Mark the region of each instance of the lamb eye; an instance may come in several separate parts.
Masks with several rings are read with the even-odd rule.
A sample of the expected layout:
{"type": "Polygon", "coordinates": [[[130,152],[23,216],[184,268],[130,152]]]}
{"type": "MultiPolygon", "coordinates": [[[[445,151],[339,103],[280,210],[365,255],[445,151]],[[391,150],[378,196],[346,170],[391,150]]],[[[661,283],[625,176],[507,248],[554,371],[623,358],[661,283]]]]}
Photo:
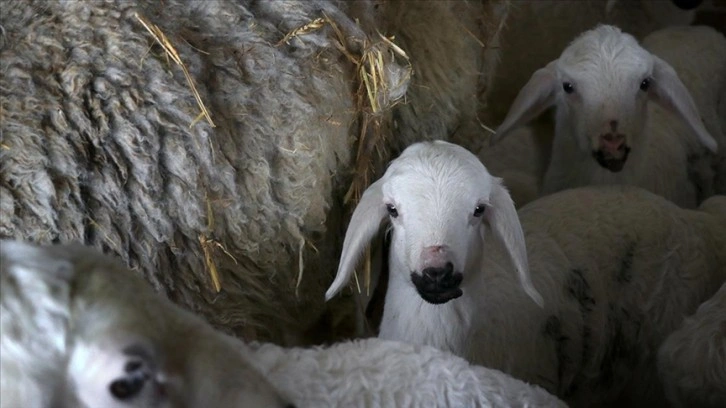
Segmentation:
{"type": "Polygon", "coordinates": [[[564,82],[563,85],[563,89],[566,93],[570,94],[574,92],[574,87],[572,83],[568,82],[564,82]]]}
{"type": "Polygon", "coordinates": [[[134,397],[140,393],[143,388],[145,383],[150,377],[149,373],[143,361],[134,359],[127,362],[124,367],[126,375],[113,381],[109,386],[110,393],[117,399],[123,401],[134,397]]]}
{"type": "Polygon", "coordinates": [[[473,215],[475,217],[480,217],[484,214],[486,207],[483,205],[477,205],[475,209],[473,215]]]}
{"type": "Polygon", "coordinates": [[[114,397],[119,400],[127,400],[137,395],[142,389],[144,385],[145,379],[140,376],[133,374],[127,377],[113,381],[109,386],[109,390],[114,397]]]}
{"type": "Polygon", "coordinates": [[[387,210],[389,215],[393,218],[397,218],[398,216],[398,212],[395,206],[391,204],[387,204],[387,210]]]}
{"type": "Polygon", "coordinates": [[[650,78],[645,78],[640,84],[640,88],[642,91],[646,91],[649,89],[651,81],[650,78]]]}

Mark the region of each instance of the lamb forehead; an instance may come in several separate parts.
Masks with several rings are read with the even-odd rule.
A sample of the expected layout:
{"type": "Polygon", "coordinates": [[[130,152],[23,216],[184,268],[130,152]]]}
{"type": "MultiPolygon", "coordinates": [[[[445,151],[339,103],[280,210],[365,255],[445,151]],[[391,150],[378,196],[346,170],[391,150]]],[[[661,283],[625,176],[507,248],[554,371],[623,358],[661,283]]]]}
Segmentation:
{"type": "Polygon", "coordinates": [[[440,192],[443,187],[454,196],[462,194],[486,200],[489,196],[493,179],[479,159],[469,151],[460,146],[441,141],[417,143],[409,147],[395,160],[390,165],[385,175],[386,182],[383,186],[383,192],[386,197],[399,196],[425,195],[435,192],[440,192]]]}
{"type": "Polygon", "coordinates": [[[600,75],[609,73],[614,74],[617,79],[629,75],[641,76],[650,74],[653,64],[653,60],[651,54],[639,45],[636,39],[631,35],[623,32],[618,28],[613,26],[601,25],[580,35],[564,50],[557,63],[558,69],[567,76],[576,78],[589,75],[600,75]],[[617,66],[617,70],[612,68],[617,66]]]}

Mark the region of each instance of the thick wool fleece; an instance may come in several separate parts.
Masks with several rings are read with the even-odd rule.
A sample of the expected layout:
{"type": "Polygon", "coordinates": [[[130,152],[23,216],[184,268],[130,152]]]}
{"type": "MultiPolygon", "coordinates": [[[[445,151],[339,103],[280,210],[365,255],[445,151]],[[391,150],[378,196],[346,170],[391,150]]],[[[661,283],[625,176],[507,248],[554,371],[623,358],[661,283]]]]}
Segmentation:
{"type": "MultiPolygon", "coordinates": [[[[330,208],[335,205],[334,196],[351,158],[349,131],[355,112],[351,90],[352,64],[342,62],[328,32],[312,33],[290,46],[274,46],[286,33],[318,16],[308,2],[204,2],[179,0],[163,2],[4,2],[0,21],[4,35],[1,51],[3,101],[0,236],[41,242],[81,241],[121,255],[131,267],[141,270],[154,287],[174,300],[204,315],[215,324],[236,331],[265,324],[268,329],[296,322],[303,326],[320,312],[326,273],[331,270],[319,262],[334,256],[335,236],[323,238],[330,208]],[[216,129],[203,120],[190,127],[200,110],[180,68],[166,57],[135,17],[137,12],[159,26],[178,50],[212,116],[216,129]],[[208,246],[221,276],[222,292],[214,292],[199,237],[217,240],[208,246]],[[299,251],[304,248],[309,269],[317,272],[302,281],[299,299],[294,296],[299,251]],[[318,254],[302,243],[314,240],[318,254]]],[[[258,333],[262,338],[281,336],[273,331],[258,333]]]]}
{"type": "Polygon", "coordinates": [[[325,348],[284,348],[269,344],[253,344],[249,346],[250,360],[275,386],[299,407],[478,407],[483,408],[506,407],[566,407],[564,403],[541,388],[516,379],[500,371],[470,364],[464,359],[431,347],[377,339],[366,339],[336,344],[325,348]]]}

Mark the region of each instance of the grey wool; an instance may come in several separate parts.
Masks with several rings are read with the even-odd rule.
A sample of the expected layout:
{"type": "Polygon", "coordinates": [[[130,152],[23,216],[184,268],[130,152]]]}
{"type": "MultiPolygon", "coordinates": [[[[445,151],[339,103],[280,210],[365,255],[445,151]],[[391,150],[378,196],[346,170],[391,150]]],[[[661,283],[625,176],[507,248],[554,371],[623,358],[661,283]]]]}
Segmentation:
{"type": "MultiPolygon", "coordinates": [[[[474,38],[464,36],[464,46],[451,48],[442,43],[433,48],[449,54],[428,56],[414,34],[433,26],[399,25],[402,6],[411,7],[413,14],[440,8],[450,23],[456,23],[449,2],[425,2],[231,1],[155,0],[81,1],[7,0],[0,6],[0,237],[44,243],[82,242],[119,256],[169,299],[203,316],[215,326],[246,338],[296,344],[320,340],[305,337],[327,313],[323,294],[334,273],[347,217],[344,197],[353,178],[361,116],[357,91],[358,67],[343,51],[335,27],[350,41],[401,33],[403,44],[410,43],[413,74],[406,98],[402,99],[408,81],[390,89],[383,115],[388,123],[380,150],[390,155],[417,140],[444,138],[475,116],[469,104],[482,82],[483,51],[474,38]],[[177,50],[216,126],[199,117],[200,109],[180,66],[170,59],[141,24],[137,15],[158,26],[177,50]],[[336,22],[281,41],[286,35],[324,15],[336,22]],[[469,74],[459,88],[426,86],[461,75],[462,69],[469,74]],[[212,277],[216,270],[221,289],[217,292],[212,277]],[[457,93],[464,85],[469,88],[465,97],[457,93]]],[[[472,18],[485,19],[488,2],[477,3],[472,18]]],[[[386,57],[388,72],[400,72],[404,65],[386,57]]],[[[435,31],[450,32],[448,27],[437,25],[435,31]]]]}

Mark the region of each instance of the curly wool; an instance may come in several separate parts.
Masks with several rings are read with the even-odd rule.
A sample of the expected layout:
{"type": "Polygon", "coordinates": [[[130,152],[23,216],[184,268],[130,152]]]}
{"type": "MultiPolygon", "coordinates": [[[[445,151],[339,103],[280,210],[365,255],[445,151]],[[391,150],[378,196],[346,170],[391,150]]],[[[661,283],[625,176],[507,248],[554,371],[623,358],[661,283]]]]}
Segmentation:
{"type": "MultiPolygon", "coordinates": [[[[2,212],[1,236],[40,242],[81,241],[121,255],[130,266],[141,270],[154,287],[180,303],[201,312],[215,324],[235,330],[271,319],[301,317],[296,307],[321,308],[323,302],[298,302],[293,295],[298,253],[305,239],[324,233],[327,212],[333,204],[334,184],[350,161],[348,129],[355,118],[350,90],[351,66],[338,63],[339,54],[322,33],[290,50],[273,47],[286,31],[308,22],[315,10],[304,3],[263,2],[247,6],[224,2],[166,1],[162,9],[154,2],[79,2],[57,3],[20,1],[4,4],[1,23],[6,35],[2,50],[3,91],[2,212]],[[146,16],[174,41],[217,125],[216,129],[202,121],[190,127],[199,110],[181,71],[162,54],[135,18],[136,12],[146,16]],[[199,241],[201,233],[225,247],[238,262],[211,245],[224,290],[216,295],[205,271],[204,254],[199,241]]],[[[320,255],[308,254],[307,264],[317,268],[320,260],[333,255],[330,248],[320,245],[320,255]]],[[[322,294],[322,283],[309,278],[299,290],[322,294]]]]}

